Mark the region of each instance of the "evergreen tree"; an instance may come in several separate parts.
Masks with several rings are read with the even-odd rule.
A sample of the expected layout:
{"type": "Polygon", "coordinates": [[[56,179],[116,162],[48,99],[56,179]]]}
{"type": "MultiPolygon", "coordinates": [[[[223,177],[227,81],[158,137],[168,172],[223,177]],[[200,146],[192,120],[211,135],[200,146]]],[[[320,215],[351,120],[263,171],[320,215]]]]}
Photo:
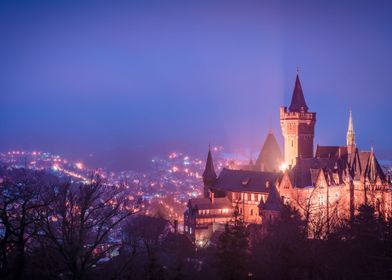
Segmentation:
{"type": "Polygon", "coordinates": [[[281,211],[279,217],[269,226],[267,234],[261,241],[256,243],[252,249],[252,271],[256,279],[285,279],[300,278],[304,277],[307,254],[306,250],[307,246],[307,241],[305,231],[305,225],[297,210],[285,205],[281,211]]]}
{"type": "Polygon", "coordinates": [[[219,268],[221,273],[222,279],[244,279],[246,272],[246,261],[249,256],[249,232],[246,225],[240,217],[238,211],[235,211],[232,221],[225,226],[225,231],[220,235],[217,247],[217,253],[219,268]]]}

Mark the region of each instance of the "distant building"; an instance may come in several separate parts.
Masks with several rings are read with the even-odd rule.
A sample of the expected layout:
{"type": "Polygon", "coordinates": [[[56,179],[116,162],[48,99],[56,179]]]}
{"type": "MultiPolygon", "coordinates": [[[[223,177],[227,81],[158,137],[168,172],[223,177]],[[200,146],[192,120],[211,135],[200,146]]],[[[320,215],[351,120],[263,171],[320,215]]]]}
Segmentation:
{"type": "Polygon", "coordinates": [[[225,224],[232,218],[234,209],[231,203],[227,197],[220,197],[215,198],[213,192],[210,192],[210,198],[198,198],[190,199],[187,206],[187,209],[184,214],[184,232],[188,235],[195,241],[198,246],[203,246],[207,245],[213,233],[218,230],[222,230],[225,224]]]}
{"type": "MultiPolygon", "coordinates": [[[[289,204],[297,208],[309,224],[309,237],[317,230],[328,231],[333,221],[353,216],[361,204],[367,203],[373,205],[378,215],[388,218],[392,216],[392,186],[389,178],[385,175],[376,158],[373,147],[370,151],[360,151],[356,145],[352,113],[350,110],[348,128],[345,146],[317,146],[314,154],[314,141],[316,118],[316,113],[309,112],[298,75],[297,74],[290,107],[280,107],[280,121],[284,142],[284,159],[272,131],[269,132],[260,153],[255,163],[251,162],[247,165],[231,166],[231,169],[224,168],[217,177],[211,153],[209,150],[205,169],[203,176],[205,199],[212,201],[209,197],[224,199],[225,203],[214,204],[214,211],[210,219],[218,219],[224,223],[219,209],[237,210],[245,222],[259,224],[271,223],[278,215],[283,204],[289,204]],[[321,229],[314,228],[321,225],[321,229]]],[[[192,236],[197,239],[199,228],[192,226],[199,217],[190,215],[192,210],[204,203],[190,200],[185,216],[189,235],[193,230],[192,236]]],[[[226,222],[230,218],[225,216],[226,222]]]]}

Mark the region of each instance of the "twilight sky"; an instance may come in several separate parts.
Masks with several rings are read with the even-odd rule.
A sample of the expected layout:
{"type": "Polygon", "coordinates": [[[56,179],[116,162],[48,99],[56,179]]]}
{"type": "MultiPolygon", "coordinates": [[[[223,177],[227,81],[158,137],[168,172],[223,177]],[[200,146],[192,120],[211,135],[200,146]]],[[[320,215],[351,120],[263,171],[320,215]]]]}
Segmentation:
{"type": "Polygon", "coordinates": [[[380,154],[392,149],[392,16],[392,1],[355,1],[355,5],[345,1],[184,1],[49,1],[1,1],[0,9],[0,150],[16,149],[40,149],[82,159],[91,154],[97,157],[105,153],[114,157],[124,151],[157,151],[175,146],[204,151],[209,143],[225,146],[229,151],[257,153],[269,128],[272,127],[280,140],[279,105],[289,104],[298,65],[306,100],[311,111],[317,112],[316,136],[315,144],[334,145],[344,144],[349,108],[353,109],[354,123],[360,148],[367,149],[373,144],[380,154]]]}

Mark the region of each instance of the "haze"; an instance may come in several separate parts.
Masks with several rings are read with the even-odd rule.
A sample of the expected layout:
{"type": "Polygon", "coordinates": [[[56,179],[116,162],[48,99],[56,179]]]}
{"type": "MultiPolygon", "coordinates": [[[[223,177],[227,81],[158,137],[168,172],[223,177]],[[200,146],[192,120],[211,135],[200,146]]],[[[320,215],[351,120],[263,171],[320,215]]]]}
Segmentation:
{"type": "Polygon", "coordinates": [[[374,1],[372,8],[359,1],[352,4],[341,1],[279,1],[220,1],[208,4],[200,1],[131,1],[124,2],[33,1],[0,3],[0,151],[12,149],[44,150],[114,168],[137,166],[138,159],[146,159],[152,154],[175,149],[204,153],[209,143],[224,146],[227,151],[257,153],[270,127],[281,140],[279,124],[279,106],[289,104],[297,67],[310,111],[317,112],[316,136],[315,144],[344,144],[349,108],[353,110],[354,124],[360,149],[369,149],[372,144],[378,154],[388,157],[392,141],[391,121],[392,85],[391,81],[392,49],[392,5],[386,1],[374,1]]]}

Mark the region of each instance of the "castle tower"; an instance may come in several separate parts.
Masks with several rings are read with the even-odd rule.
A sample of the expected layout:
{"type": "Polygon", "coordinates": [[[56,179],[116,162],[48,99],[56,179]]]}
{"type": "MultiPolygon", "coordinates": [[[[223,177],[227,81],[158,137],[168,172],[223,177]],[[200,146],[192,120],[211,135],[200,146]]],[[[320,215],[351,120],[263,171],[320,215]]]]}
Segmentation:
{"type": "Polygon", "coordinates": [[[314,128],[316,121],[316,113],[308,112],[308,107],[305,100],[298,74],[297,74],[295,84],[290,106],[289,108],[285,107],[280,107],[280,121],[282,132],[284,139],[284,159],[287,166],[292,167],[296,164],[298,158],[309,158],[313,157],[314,128]]]}
{"type": "Polygon", "coordinates": [[[217,176],[214,168],[212,156],[210,148],[210,145],[209,147],[208,154],[205,169],[202,176],[203,176],[204,190],[204,196],[208,198],[209,197],[210,189],[215,183],[217,178],[217,176]]]}
{"type": "Polygon", "coordinates": [[[355,139],[355,135],[353,123],[352,112],[350,109],[349,116],[349,122],[348,126],[347,135],[346,141],[348,153],[350,154],[355,151],[356,146],[355,139]]]}

